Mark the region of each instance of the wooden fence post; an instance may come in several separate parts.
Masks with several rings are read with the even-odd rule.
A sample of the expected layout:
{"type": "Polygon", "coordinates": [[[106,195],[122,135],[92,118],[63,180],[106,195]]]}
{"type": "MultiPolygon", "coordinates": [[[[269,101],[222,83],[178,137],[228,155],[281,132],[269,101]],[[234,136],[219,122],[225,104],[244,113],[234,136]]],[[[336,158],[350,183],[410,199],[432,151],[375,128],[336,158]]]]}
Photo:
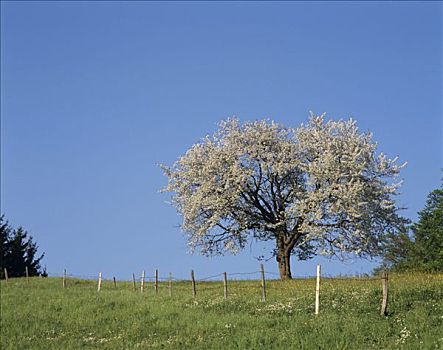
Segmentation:
{"type": "Polygon", "coordinates": [[[145,275],[145,270],[142,271],[141,284],[141,291],[143,294],[144,289],[145,275]]]}
{"type": "Polygon", "coordinates": [[[29,267],[25,266],[25,273],[27,282],[29,283],[29,273],[28,268],[29,267]]]}
{"type": "Polygon", "coordinates": [[[158,269],[156,269],[155,272],[155,282],[154,286],[155,290],[155,293],[158,294],[158,269]]]}
{"type": "Polygon", "coordinates": [[[100,292],[102,284],[102,272],[99,272],[98,284],[97,291],[100,292]]]}
{"type": "Polygon", "coordinates": [[[135,275],[133,272],[132,276],[133,290],[135,291],[136,290],[136,286],[135,275]]]}
{"type": "Polygon", "coordinates": [[[384,272],[382,276],[382,283],[383,297],[382,301],[380,314],[383,316],[386,316],[387,314],[388,294],[388,273],[386,272],[384,272]]]}
{"type": "Polygon", "coordinates": [[[117,286],[116,283],[116,279],[114,275],[113,280],[114,287],[116,290],[117,286]]]}
{"type": "Polygon", "coordinates": [[[224,299],[227,300],[228,296],[228,292],[227,277],[227,273],[225,272],[223,273],[224,279],[224,299]]]}
{"type": "Polygon", "coordinates": [[[67,273],[66,269],[64,269],[63,278],[63,288],[66,288],[66,277],[67,273]]]}
{"type": "Polygon", "coordinates": [[[196,296],[196,286],[195,281],[194,270],[191,270],[191,280],[192,288],[192,292],[194,299],[196,296]]]}
{"type": "Polygon", "coordinates": [[[317,315],[319,314],[320,290],[320,282],[321,266],[319,263],[317,266],[317,272],[316,285],[315,304],[315,314],[317,315]]]}
{"type": "Polygon", "coordinates": [[[172,295],[172,274],[170,271],[169,276],[169,287],[168,285],[169,293],[170,298],[172,295]]]}
{"type": "Polygon", "coordinates": [[[265,275],[264,268],[263,264],[260,264],[261,281],[262,293],[262,301],[265,302],[266,302],[266,292],[265,275]]]}
{"type": "Polygon", "coordinates": [[[8,275],[7,268],[4,268],[4,271],[5,281],[8,282],[8,275]]]}

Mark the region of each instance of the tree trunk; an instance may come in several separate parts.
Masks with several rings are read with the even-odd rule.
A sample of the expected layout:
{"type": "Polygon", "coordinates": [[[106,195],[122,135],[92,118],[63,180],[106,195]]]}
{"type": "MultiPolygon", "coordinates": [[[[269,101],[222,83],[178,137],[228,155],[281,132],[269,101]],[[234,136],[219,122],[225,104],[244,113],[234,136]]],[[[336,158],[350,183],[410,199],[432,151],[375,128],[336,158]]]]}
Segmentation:
{"type": "Polygon", "coordinates": [[[293,279],[292,278],[290,266],[290,250],[286,249],[286,247],[279,247],[278,250],[276,259],[277,259],[279,270],[281,280],[293,279]]]}

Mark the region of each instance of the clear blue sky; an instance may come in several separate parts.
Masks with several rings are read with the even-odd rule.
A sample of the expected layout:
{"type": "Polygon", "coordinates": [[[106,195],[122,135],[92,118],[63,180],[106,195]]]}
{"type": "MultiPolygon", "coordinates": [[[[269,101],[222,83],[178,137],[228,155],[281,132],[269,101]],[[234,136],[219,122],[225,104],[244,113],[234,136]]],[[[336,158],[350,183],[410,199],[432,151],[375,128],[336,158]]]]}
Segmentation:
{"type": "MultiPolygon", "coordinates": [[[[238,256],[210,259],[186,253],[185,240],[178,227],[181,219],[165,201],[169,198],[157,191],[167,183],[157,163],[170,164],[203,136],[214,131],[219,120],[234,115],[245,121],[267,117],[289,126],[296,126],[307,120],[309,110],[337,119],[355,117],[362,131],[371,130],[379,144],[379,150],[409,163],[402,176],[405,182],[397,201],[408,208],[403,214],[412,219],[423,206],[427,194],[440,185],[442,162],[442,2],[422,2],[276,2],[15,2],[1,1],[1,74],[2,160],[1,209],[12,225],[22,225],[30,231],[46,255],[44,261],[50,273],[61,273],[65,267],[73,274],[96,275],[100,270],[108,277],[130,278],[132,273],[159,268],[162,276],[171,270],[176,276],[187,277],[191,268],[195,269],[197,277],[225,271],[255,271],[259,263],[253,258],[263,253],[264,246],[254,246],[238,256]]],[[[316,262],[321,262],[326,274],[370,272],[375,265],[364,261],[341,263],[317,258],[305,263],[292,262],[294,275],[313,275],[316,262]]],[[[264,268],[276,272],[276,263],[271,259],[264,268]]]]}

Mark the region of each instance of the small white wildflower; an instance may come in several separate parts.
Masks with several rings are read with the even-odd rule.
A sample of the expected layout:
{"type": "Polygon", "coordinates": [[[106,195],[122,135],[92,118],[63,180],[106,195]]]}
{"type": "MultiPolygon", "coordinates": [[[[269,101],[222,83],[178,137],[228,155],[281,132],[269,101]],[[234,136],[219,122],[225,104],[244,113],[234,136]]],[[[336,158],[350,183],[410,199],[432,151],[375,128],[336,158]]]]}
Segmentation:
{"type": "Polygon", "coordinates": [[[407,338],[409,338],[411,336],[411,332],[405,326],[400,332],[400,336],[398,340],[397,338],[396,344],[404,344],[407,338]]]}

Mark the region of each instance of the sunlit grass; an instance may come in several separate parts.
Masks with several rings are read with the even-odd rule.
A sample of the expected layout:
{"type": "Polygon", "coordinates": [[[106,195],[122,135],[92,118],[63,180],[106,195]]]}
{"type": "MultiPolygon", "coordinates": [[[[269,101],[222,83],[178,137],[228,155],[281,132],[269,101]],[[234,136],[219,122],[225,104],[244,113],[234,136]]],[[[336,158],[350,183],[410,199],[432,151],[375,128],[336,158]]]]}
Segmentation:
{"type": "Polygon", "coordinates": [[[224,300],[222,282],[197,282],[197,298],[192,297],[190,282],[174,282],[172,298],[168,293],[167,283],[160,283],[159,293],[155,294],[152,283],[146,285],[146,292],[132,291],[132,283],[120,282],[115,289],[111,281],[104,282],[102,291],[98,293],[96,281],[68,280],[67,288],[63,290],[61,278],[32,278],[28,284],[25,279],[10,279],[8,283],[1,281],[1,349],[8,349],[186,349],[343,349],[443,349],[443,274],[403,274],[390,276],[389,284],[390,294],[387,317],[380,316],[381,284],[379,279],[369,278],[323,279],[321,285],[321,303],[319,316],[314,316],[315,281],[311,279],[284,281],[267,281],[267,301],[262,303],[260,281],[230,281],[228,285],[228,300],[224,300]]]}

